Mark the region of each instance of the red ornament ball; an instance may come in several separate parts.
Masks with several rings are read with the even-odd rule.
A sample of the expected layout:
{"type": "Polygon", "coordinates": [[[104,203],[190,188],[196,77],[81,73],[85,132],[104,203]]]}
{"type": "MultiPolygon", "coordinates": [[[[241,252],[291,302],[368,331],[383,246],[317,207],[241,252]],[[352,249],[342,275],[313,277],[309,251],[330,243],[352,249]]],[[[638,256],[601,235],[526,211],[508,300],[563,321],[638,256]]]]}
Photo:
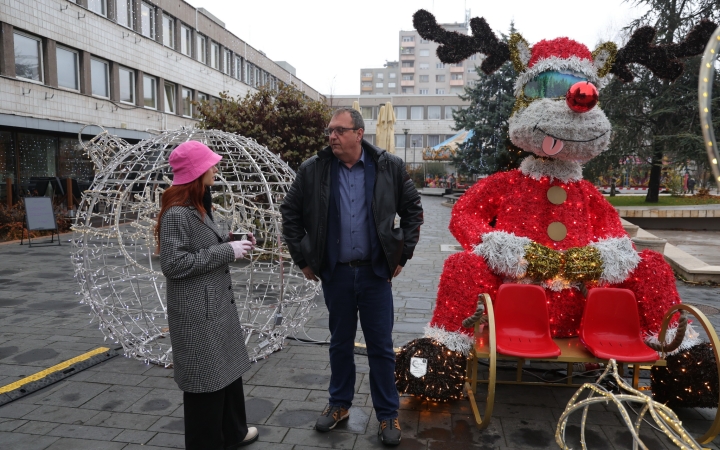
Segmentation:
{"type": "Polygon", "coordinates": [[[598,90],[592,83],[585,81],[581,81],[571,86],[566,95],[566,102],[571,110],[578,113],[584,113],[589,111],[597,104],[599,97],[598,90]]]}

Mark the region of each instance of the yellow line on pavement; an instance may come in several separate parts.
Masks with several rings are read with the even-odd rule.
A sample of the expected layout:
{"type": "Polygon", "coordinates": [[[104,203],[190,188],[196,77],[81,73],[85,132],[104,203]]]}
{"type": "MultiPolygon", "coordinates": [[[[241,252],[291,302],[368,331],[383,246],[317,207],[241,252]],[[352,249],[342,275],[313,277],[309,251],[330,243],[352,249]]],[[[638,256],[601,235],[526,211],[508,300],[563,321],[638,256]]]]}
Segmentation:
{"type": "Polygon", "coordinates": [[[90,358],[94,356],[108,351],[110,349],[105,347],[101,347],[76,357],[68,360],[39,372],[7,385],[0,387],[0,394],[12,391],[24,385],[41,379],[53,373],[64,369],[72,365],[90,358]]]}

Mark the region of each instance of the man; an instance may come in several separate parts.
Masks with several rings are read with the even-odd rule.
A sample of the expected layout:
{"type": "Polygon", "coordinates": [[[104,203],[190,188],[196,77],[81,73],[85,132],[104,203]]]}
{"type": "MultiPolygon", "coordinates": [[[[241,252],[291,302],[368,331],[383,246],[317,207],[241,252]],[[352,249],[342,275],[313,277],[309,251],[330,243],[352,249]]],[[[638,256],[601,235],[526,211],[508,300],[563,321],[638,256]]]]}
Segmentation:
{"type": "Polygon", "coordinates": [[[399,445],[401,434],[398,419],[399,398],[395,385],[395,358],[391,335],[394,317],[391,279],[400,274],[405,263],[412,257],[423,221],[423,212],[419,195],[401,159],[364,141],[364,120],[358,111],[348,108],[339,108],[334,114],[325,132],[331,144],[303,163],[280,209],[283,219],[283,236],[293,260],[310,280],[321,279],[326,305],[329,311],[331,379],[329,389],[329,404],[315,424],[316,431],[326,432],[348,417],[353,398],[355,381],[354,342],[357,329],[358,312],[367,345],[372,399],[379,425],[378,435],[385,445],[399,445]],[[400,228],[394,228],[396,212],[400,217],[400,228]]]}

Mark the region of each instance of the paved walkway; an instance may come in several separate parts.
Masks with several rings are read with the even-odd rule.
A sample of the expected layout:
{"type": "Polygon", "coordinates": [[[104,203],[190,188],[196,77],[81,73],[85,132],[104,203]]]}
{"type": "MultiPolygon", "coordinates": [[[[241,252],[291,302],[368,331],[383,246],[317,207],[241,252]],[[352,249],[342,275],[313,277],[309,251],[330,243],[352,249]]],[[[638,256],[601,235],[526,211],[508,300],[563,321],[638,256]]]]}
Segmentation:
{"type": "MultiPolygon", "coordinates": [[[[122,449],[126,450],[183,448],[182,394],[172,380],[172,371],[122,357],[116,357],[30,395],[0,407],[0,450],[122,449]]],[[[15,244],[0,245],[0,387],[105,344],[87,306],[80,305],[68,255],[70,248],[66,241],[62,247],[29,248],[15,244]]],[[[304,345],[289,340],[287,348],[254,365],[245,377],[249,421],[260,428],[261,438],[249,449],[301,449],[324,448],[361,449],[382,447],[376,437],[377,426],[370,398],[367,358],[358,355],[356,393],[350,419],[331,433],[319,434],[311,428],[325,404],[330,373],[326,346],[304,345]]],[[[474,424],[467,400],[440,405],[403,396],[400,417],[403,430],[403,449],[520,449],[555,448],[554,432],[557,421],[574,389],[560,388],[501,386],[498,390],[494,417],[489,429],[479,433],[474,424]]],[[[457,244],[447,230],[451,209],[441,205],[442,197],[423,197],[427,217],[416,254],[394,284],[396,319],[394,342],[398,347],[419,336],[430,317],[443,262],[450,253],[440,252],[440,244],[457,244]]],[[[631,449],[630,433],[609,405],[593,409],[587,425],[587,440],[591,449],[631,449]]],[[[703,305],[710,313],[720,308],[720,288],[678,285],[685,302],[703,305]]],[[[708,429],[714,410],[688,409],[678,411],[690,431],[708,429]]],[[[328,339],[326,310],[319,305],[308,325],[308,334],[317,339],[328,339]]],[[[666,438],[645,424],[642,434],[649,449],[671,448],[666,438]]],[[[572,447],[577,448],[579,416],[568,429],[572,447]]],[[[720,327],[720,314],[711,316],[716,329],[720,327]]]]}

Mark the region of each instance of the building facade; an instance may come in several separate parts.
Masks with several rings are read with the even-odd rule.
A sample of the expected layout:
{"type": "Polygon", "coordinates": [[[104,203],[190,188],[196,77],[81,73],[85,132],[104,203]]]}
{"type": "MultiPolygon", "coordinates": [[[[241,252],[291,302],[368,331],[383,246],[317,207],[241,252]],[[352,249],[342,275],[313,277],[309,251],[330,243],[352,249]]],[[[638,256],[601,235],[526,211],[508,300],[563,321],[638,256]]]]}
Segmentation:
{"type": "MultiPolygon", "coordinates": [[[[360,95],[379,95],[402,94],[427,95],[456,95],[464,92],[464,87],[473,84],[478,78],[475,66],[480,63],[480,54],[472,55],[469,59],[457,64],[446,64],[441,62],[436,55],[436,51],[439,44],[423,39],[416,30],[399,31],[399,61],[389,62],[382,68],[365,68],[360,70],[361,80],[360,95]]],[[[462,34],[468,34],[468,27],[466,23],[442,24],[443,29],[462,34]]]]}
{"type": "MultiPolygon", "coordinates": [[[[94,176],[93,167],[78,143],[78,132],[87,124],[100,125],[113,134],[132,142],[148,137],[153,130],[193,127],[197,122],[193,101],[216,101],[221,91],[233,96],[244,95],[266,85],[276,89],[281,83],[293,84],[310,98],[324,100],[321,95],[297,78],[287,63],[279,65],[225,29],[224,23],[202,8],[197,9],[182,0],[0,0],[0,170],[0,198],[6,198],[6,180],[10,179],[15,196],[26,194],[32,177],[74,178],[87,185],[94,176]]],[[[87,130],[92,136],[101,130],[87,130]]]]}

